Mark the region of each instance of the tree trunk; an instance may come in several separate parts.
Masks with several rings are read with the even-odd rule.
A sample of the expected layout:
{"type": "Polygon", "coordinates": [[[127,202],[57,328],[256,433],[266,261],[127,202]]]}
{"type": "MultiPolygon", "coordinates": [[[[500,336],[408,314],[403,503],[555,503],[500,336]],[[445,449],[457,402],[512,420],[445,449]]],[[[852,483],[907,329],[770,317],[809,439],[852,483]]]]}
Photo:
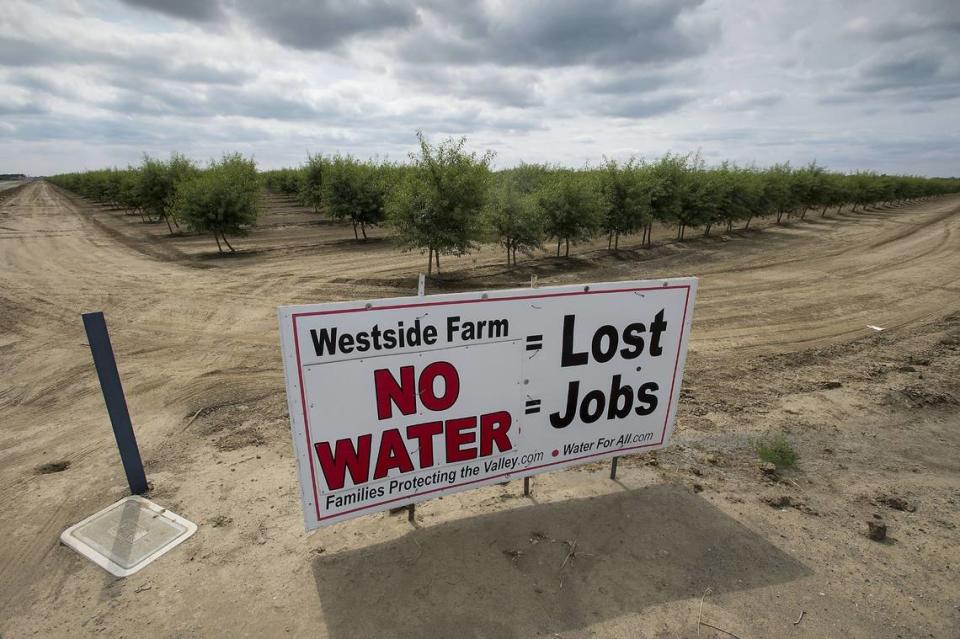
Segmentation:
{"type": "Polygon", "coordinates": [[[619,250],[619,236],[620,234],[618,230],[615,235],[614,242],[614,246],[615,250],[619,250]]]}
{"type": "Polygon", "coordinates": [[[357,224],[354,220],[353,225],[353,229],[355,236],[355,240],[358,240],[359,238],[357,227],[357,224]]]}
{"type": "Polygon", "coordinates": [[[512,250],[513,254],[513,265],[515,266],[517,265],[517,261],[516,252],[517,250],[515,246],[512,250]]]}
{"type": "Polygon", "coordinates": [[[439,250],[435,250],[435,259],[437,270],[438,276],[440,273],[440,265],[439,254],[439,250]]]}
{"type": "Polygon", "coordinates": [[[681,240],[681,234],[683,226],[682,223],[678,222],[677,240],[681,240]]]}
{"type": "Polygon", "coordinates": [[[569,238],[565,238],[565,257],[569,257],[570,242],[569,238]]]}
{"type": "Polygon", "coordinates": [[[511,251],[510,246],[509,244],[505,244],[507,257],[507,262],[508,268],[511,264],[511,251]]]}
{"type": "Polygon", "coordinates": [[[224,242],[228,247],[231,252],[235,252],[235,250],[232,246],[228,241],[225,234],[221,230],[221,236],[224,242]]]}
{"type": "Polygon", "coordinates": [[[828,207],[829,206],[824,206],[821,212],[821,217],[825,217],[828,207]]]}
{"type": "Polygon", "coordinates": [[[218,248],[218,253],[222,254],[223,253],[219,238],[216,231],[214,231],[214,237],[216,241],[218,248]]]}
{"type": "Polygon", "coordinates": [[[749,226],[753,216],[751,214],[747,220],[744,229],[749,229],[749,226]]]}
{"type": "Polygon", "coordinates": [[[612,247],[614,231],[610,230],[608,234],[608,249],[609,251],[612,247]]]}
{"type": "Polygon", "coordinates": [[[429,248],[428,251],[428,275],[432,274],[433,258],[433,248],[429,248]]]}
{"type": "Polygon", "coordinates": [[[783,210],[779,210],[778,208],[777,215],[777,224],[780,224],[783,216],[783,210]]]}
{"type": "Polygon", "coordinates": [[[368,240],[367,239],[367,235],[365,229],[365,223],[361,222],[360,225],[361,231],[363,238],[364,241],[368,240]]]}
{"type": "Polygon", "coordinates": [[[168,227],[168,230],[171,235],[173,234],[173,229],[170,223],[169,216],[165,214],[162,215],[162,216],[168,227]]]}
{"type": "Polygon", "coordinates": [[[562,238],[558,237],[557,249],[557,253],[556,254],[558,258],[560,255],[562,238]]]}
{"type": "Polygon", "coordinates": [[[708,237],[712,226],[712,223],[708,223],[705,228],[704,235],[704,237],[708,237]]]}

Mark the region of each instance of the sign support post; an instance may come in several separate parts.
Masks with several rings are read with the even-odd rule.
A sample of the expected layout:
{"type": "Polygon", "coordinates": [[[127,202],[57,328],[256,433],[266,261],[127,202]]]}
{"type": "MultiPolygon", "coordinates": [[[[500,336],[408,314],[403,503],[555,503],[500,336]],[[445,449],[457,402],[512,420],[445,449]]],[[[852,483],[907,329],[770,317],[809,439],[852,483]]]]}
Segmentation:
{"type": "MultiPolygon", "coordinates": [[[[425,297],[425,290],[426,278],[425,274],[421,272],[418,278],[418,297],[425,297]]],[[[408,522],[415,525],[416,510],[416,504],[411,504],[407,506],[408,516],[408,522]]]]}
{"type": "MultiPolygon", "coordinates": [[[[523,478],[523,494],[526,498],[530,496],[530,477],[528,476],[523,478]]],[[[536,274],[532,274],[530,280],[530,288],[532,289],[536,288],[537,284],[538,277],[536,274]]]]}
{"type": "Polygon", "coordinates": [[[144,494],[148,488],[142,461],[131,422],[123,390],[103,313],[101,311],[81,314],[106,406],[112,425],[116,441],[130,490],[132,494],[144,494]]]}
{"type": "Polygon", "coordinates": [[[619,457],[616,456],[611,459],[611,464],[610,479],[615,481],[617,470],[619,457]]]}

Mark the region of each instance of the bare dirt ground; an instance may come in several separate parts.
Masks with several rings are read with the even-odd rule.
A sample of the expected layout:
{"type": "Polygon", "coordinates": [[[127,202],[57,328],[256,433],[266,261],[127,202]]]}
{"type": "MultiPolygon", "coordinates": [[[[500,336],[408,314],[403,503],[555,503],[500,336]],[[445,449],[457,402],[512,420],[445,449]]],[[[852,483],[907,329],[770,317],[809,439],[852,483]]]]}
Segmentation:
{"type": "Polygon", "coordinates": [[[534,478],[532,498],[524,498],[518,481],[421,504],[415,526],[385,512],[304,534],[285,408],[275,314],[276,305],[410,294],[424,258],[400,251],[379,234],[365,246],[352,241],[352,232],[275,198],[262,228],[237,244],[240,256],[216,258],[210,238],[165,238],[161,229],[84,202],[37,181],[0,202],[0,633],[5,637],[485,637],[723,637],[712,625],[741,637],[958,637],[960,617],[960,197],[944,198],[905,208],[813,217],[804,222],[637,250],[631,242],[615,255],[600,244],[578,248],[573,258],[537,257],[509,273],[495,249],[445,262],[445,290],[524,285],[534,273],[546,284],[693,274],[702,278],[674,445],[663,452],[622,459],[617,482],[600,463],[534,478]],[[130,579],[113,578],[57,541],[61,530],[124,495],[125,485],[78,314],[104,309],[156,501],[201,525],[193,538],[130,579]],[[771,475],[761,472],[750,438],[785,432],[801,455],[796,468],[771,475]],[[890,528],[885,543],[866,538],[867,522],[881,520],[890,528]]]}

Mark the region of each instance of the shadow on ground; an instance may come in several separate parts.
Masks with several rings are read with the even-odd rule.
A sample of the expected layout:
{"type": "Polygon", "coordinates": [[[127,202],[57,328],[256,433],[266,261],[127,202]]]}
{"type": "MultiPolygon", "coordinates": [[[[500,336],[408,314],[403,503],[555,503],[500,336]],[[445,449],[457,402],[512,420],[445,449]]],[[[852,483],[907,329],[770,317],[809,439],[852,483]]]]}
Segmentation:
{"type": "Polygon", "coordinates": [[[526,507],[419,529],[395,541],[316,559],[313,567],[329,635],[334,639],[370,637],[400,639],[430,637],[505,639],[562,632],[638,611],[655,604],[700,596],[707,586],[717,594],[787,582],[809,574],[805,567],[704,500],[678,487],[657,486],[605,496],[526,507]]]}

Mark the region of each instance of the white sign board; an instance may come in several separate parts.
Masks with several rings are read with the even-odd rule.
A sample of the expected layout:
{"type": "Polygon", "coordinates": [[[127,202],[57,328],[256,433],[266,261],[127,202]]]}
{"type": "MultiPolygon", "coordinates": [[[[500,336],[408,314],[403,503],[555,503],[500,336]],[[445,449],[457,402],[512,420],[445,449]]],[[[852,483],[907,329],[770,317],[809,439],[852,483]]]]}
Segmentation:
{"type": "Polygon", "coordinates": [[[450,294],[278,308],[290,416],[307,529],[468,489],[605,458],[661,448],[668,443],[673,428],[697,284],[693,278],[450,294]]]}

